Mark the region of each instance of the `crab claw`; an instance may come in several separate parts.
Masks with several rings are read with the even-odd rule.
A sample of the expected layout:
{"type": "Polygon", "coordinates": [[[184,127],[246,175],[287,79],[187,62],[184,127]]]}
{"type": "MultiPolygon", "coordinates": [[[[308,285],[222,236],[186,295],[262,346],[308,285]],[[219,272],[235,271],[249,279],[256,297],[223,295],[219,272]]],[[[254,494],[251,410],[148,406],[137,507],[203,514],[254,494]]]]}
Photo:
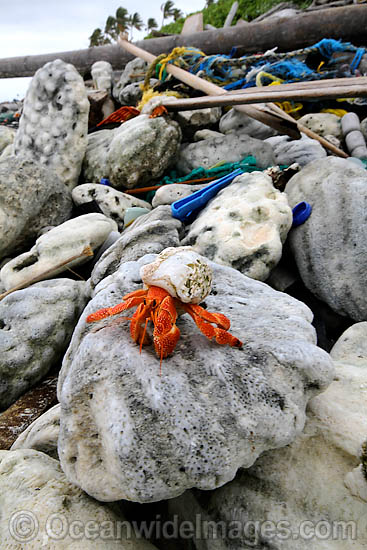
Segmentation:
{"type": "Polygon", "coordinates": [[[227,331],[230,326],[230,321],[224,314],[209,312],[198,305],[180,303],[180,306],[192,317],[200,331],[210,340],[214,338],[218,344],[225,345],[229,345],[232,347],[242,348],[243,343],[227,331]],[[211,323],[218,325],[214,327],[211,323]]]}
{"type": "Polygon", "coordinates": [[[168,114],[168,112],[165,106],[161,105],[159,105],[154,108],[149,116],[149,118],[154,118],[168,114]]]}

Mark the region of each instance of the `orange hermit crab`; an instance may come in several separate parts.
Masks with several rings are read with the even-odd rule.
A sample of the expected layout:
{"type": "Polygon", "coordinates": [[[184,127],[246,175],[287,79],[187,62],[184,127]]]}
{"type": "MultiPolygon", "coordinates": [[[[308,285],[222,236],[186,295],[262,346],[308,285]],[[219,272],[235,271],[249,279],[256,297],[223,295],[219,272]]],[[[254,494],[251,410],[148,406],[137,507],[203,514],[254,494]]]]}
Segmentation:
{"type": "Polygon", "coordinates": [[[233,347],[242,348],[242,342],[227,331],[231,325],[229,319],[223,314],[209,312],[198,305],[209,293],[211,289],[212,274],[211,269],[203,257],[198,254],[190,247],[165,248],[158,256],[155,261],[141,268],[141,277],[147,288],[138,290],[123,296],[123,302],[112,307],[101,309],[87,317],[86,322],[94,322],[123,312],[133,307],[138,306],[131,318],[130,331],[132,339],[140,345],[140,351],[144,344],[150,343],[146,329],[150,319],[154,324],[153,339],[155,350],[161,361],[173,352],[180,336],[180,329],[176,326],[177,308],[186,312],[191,316],[202,333],[210,339],[214,338],[218,344],[227,344],[233,347]]]}

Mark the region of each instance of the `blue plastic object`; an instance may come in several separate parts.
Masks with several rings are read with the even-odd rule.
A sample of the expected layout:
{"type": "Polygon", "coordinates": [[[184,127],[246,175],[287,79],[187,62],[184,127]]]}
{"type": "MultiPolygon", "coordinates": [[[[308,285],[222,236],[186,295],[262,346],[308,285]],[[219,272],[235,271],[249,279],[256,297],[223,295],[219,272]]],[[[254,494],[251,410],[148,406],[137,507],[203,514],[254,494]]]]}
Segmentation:
{"type": "Polygon", "coordinates": [[[309,217],[311,213],[312,209],[311,205],[308,203],[303,201],[295,206],[292,211],[293,213],[293,222],[292,227],[296,227],[304,223],[309,217]]]}
{"type": "Polygon", "coordinates": [[[109,180],[107,179],[109,178],[101,178],[100,183],[100,184],[109,186],[111,185],[109,180]]]}
{"type": "Polygon", "coordinates": [[[184,222],[188,220],[192,215],[197,214],[197,211],[203,208],[211,198],[212,198],[222,189],[232,182],[235,177],[243,173],[242,169],[238,169],[213,182],[202,189],[197,191],[189,196],[179,200],[171,204],[171,208],[172,216],[184,222]]]}

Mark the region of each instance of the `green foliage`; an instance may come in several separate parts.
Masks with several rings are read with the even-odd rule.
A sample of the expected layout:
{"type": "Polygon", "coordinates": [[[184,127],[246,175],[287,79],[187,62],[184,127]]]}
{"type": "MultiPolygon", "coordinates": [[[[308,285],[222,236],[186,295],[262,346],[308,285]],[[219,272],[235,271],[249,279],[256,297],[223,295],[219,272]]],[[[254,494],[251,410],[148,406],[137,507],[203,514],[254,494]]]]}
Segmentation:
{"type": "Polygon", "coordinates": [[[185,18],[181,18],[176,21],[170,23],[162,27],[160,30],[162,33],[171,34],[180,34],[184,24],[185,20],[185,18]]]}
{"type": "MultiPolygon", "coordinates": [[[[280,3],[279,0],[238,0],[239,6],[232,24],[235,24],[238,19],[243,19],[247,21],[251,21],[266,12],[273,7],[280,3]]],[[[206,6],[203,11],[203,18],[204,24],[209,24],[218,28],[222,27],[233,3],[233,0],[218,0],[217,2],[213,2],[213,0],[207,0],[206,6]]],[[[294,5],[295,4],[300,8],[305,8],[311,4],[312,0],[293,0],[294,5]]]]}
{"type": "Polygon", "coordinates": [[[129,16],[127,20],[127,24],[130,29],[131,33],[131,39],[132,41],[133,33],[133,29],[141,30],[143,26],[143,22],[139,13],[135,12],[135,13],[129,16]]]}
{"type": "MultiPolygon", "coordinates": [[[[130,25],[129,21],[132,16],[128,16],[128,12],[125,8],[120,6],[116,11],[115,17],[111,15],[107,17],[105,25],[104,31],[98,28],[94,30],[92,34],[89,38],[90,42],[89,47],[98,46],[108,44],[112,41],[117,41],[118,36],[120,32],[125,30],[130,25]]],[[[134,16],[138,15],[140,19],[139,14],[133,14],[134,16]]],[[[141,18],[140,20],[142,25],[141,18]]]]}
{"type": "Polygon", "coordinates": [[[176,8],[174,8],[172,14],[175,22],[182,18],[184,14],[183,13],[180,9],[176,8]]]}
{"type": "Polygon", "coordinates": [[[146,25],[146,30],[149,32],[154,29],[157,29],[158,27],[158,25],[155,19],[153,18],[149,18],[146,25]]]}
{"type": "Polygon", "coordinates": [[[89,47],[91,47],[103,45],[111,43],[111,39],[104,35],[104,34],[100,28],[98,28],[94,30],[92,34],[89,38],[90,44],[89,42],[89,47]]]}
{"type": "Polygon", "coordinates": [[[162,28],[164,24],[164,20],[168,17],[169,17],[173,16],[174,12],[174,4],[172,0],[168,0],[162,4],[160,8],[162,12],[162,28]]]}
{"type": "MultiPolygon", "coordinates": [[[[116,11],[115,17],[111,16],[107,18],[104,31],[100,29],[95,29],[89,38],[91,47],[110,43],[117,40],[119,32],[127,28],[131,30],[131,39],[133,29],[141,30],[143,27],[143,22],[138,12],[130,15],[124,7],[119,7],[116,11]]],[[[233,26],[240,19],[247,21],[251,21],[266,12],[273,7],[280,3],[280,0],[238,0],[239,6],[236,14],[232,23],[233,26]]],[[[202,11],[204,25],[209,24],[218,28],[222,28],[234,0],[205,0],[205,7],[202,11]]],[[[186,18],[180,10],[176,8],[172,0],[166,0],[160,7],[162,14],[162,23],[161,32],[167,34],[180,34],[186,18]],[[174,21],[164,26],[164,20],[169,17],[173,17],[174,21]]],[[[158,28],[158,24],[154,18],[149,18],[144,28],[149,32],[158,28]]],[[[293,3],[302,9],[308,7],[312,2],[312,0],[293,0],[293,3]]],[[[150,38],[150,34],[148,36],[144,38],[150,38]]]]}

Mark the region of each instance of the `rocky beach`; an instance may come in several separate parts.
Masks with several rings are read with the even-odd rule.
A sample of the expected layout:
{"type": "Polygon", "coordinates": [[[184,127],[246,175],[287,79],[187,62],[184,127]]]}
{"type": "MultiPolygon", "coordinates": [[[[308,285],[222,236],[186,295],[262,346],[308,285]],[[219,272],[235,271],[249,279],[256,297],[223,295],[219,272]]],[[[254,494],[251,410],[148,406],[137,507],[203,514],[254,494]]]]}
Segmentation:
{"type": "MultiPolygon", "coordinates": [[[[194,98],[200,95],[174,77],[160,78],[148,63],[136,56],[118,75],[106,60],[91,65],[89,78],[83,78],[74,66],[59,59],[47,63],[35,73],[24,101],[0,104],[0,242],[0,549],[249,550],[364,550],[367,545],[367,98],[339,102],[307,101],[291,112],[297,124],[329,142],[342,156],[301,130],[298,140],[230,106],[176,111],[169,108],[179,97],[194,98]]],[[[349,64],[351,81],[367,75],[367,52],[363,50],[358,71],[349,64]]],[[[233,78],[260,78],[251,60],[233,78]]],[[[344,78],[346,60],[333,57],[334,78],[344,78]]],[[[330,68],[332,54],[322,62],[330,68]]]]}

